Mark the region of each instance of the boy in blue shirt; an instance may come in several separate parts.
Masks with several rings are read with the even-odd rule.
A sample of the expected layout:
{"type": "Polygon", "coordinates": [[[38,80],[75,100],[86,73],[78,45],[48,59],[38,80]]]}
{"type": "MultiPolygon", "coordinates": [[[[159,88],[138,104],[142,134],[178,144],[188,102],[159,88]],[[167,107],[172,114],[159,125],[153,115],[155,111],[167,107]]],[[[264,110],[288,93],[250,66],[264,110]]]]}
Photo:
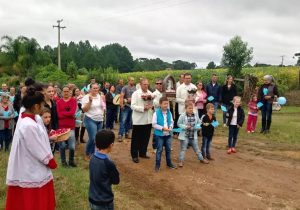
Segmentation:
{"type": "Polygon", "coordinates": [[[120,180],[118,171],[115,165],[108,157],[108,155],[112,150],[115,138],[115,134],[111,131],[107,130],[100,130],[96,135],[95,142],[97,148],[90,161],[89,168],[90,175],[89,198],[90,206],[91,210],[108,209],[114,209],[114,195],[112,191],[112,184],[119,184],[120,180]]]}

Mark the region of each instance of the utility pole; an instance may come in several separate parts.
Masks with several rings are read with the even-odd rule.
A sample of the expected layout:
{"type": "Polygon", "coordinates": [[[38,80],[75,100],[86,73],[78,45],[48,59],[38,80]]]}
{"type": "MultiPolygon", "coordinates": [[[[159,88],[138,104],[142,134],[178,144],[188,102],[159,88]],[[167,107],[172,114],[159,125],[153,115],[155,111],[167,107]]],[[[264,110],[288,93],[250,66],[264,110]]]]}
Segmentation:
{"type": "Polygon", "coordinates": [[[63,26],[60,26],[60,24],[63,20],[62,18],[61,20],[57,20],[58,25],[54,26],[53,24],[53,28],[58,28],[58,67],[61,71],[61,61],[60,46],[60,29],[63,29],[67,27],[63,26]]]}
{"type": "Polygon", "coordinates": [[[281,63],[281,67],[283,67],[283,63],[285,55],[280,56],[282,59],[281,63]]]}

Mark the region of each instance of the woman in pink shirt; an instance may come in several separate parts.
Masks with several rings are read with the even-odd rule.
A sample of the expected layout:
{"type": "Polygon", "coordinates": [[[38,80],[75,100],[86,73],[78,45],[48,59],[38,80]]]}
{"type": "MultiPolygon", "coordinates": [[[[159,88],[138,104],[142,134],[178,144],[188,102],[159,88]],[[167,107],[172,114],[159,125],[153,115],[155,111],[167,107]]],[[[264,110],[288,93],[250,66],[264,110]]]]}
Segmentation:
{"type": "Polygon", "coordinates": [[[198,115],[200,120],[201,118],[205,113],[205,103],[207,102],[206,97],[207,99],[207,94],[205,90],[205,88],[202,82],[203,81],[199,81],[196,83],[197,89],[195,100],[195,105],[198,111],[198,115]]]}
{"type": "Polygon", "coordinates": [[[58,124],[59,128],[70,128],[71,130],[71,135],[67,141],[68,141],[69,153],[69,163],[66,162],[66,157],[65,152],[66,144],[65,142],[61,142],[59,143],[60,149],[60,154],[61,158],[62,166],[66,167],[70,166],[72,167],[76,167],[76,165],[74,161],[75,147],[75,114],[77,107],[77,102],[75,98],[71,97],[71,92],[69,87],[65,86],[63,89],[63,97],[57,101],[57,102],[58,124]]]}

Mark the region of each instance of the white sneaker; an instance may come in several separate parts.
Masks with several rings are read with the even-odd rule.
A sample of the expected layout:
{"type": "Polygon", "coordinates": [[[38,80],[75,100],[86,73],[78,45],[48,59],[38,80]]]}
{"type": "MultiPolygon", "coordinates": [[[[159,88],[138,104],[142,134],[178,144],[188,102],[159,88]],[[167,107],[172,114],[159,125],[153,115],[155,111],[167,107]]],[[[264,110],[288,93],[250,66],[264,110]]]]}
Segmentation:
{"type": "Polygon", "coordinates": [[[223,127],[227,127],[227,126],[224,122],[223,127]]]}

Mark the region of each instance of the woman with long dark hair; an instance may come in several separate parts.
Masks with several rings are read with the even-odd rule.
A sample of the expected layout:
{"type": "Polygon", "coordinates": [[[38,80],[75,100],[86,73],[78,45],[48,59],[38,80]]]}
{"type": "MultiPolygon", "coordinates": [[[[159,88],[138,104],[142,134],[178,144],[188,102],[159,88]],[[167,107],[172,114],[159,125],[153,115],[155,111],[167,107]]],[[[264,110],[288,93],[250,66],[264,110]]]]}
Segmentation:
{"type": "MultiPolygon", "coordinates": [[[[237,89],[235,84],[234,83],[234,79],[232,75],[227,75],[226,81],[225,85],[222,86],[221,92],[222,104],[226,109],[226,110],[230,110],[229,109],[232,103],[233,98],[236,96],[237,96],[237,89]]],[[[225,128],[226,126],[226,115],[227,111],[223,111],[223,124],[225,128]]]]}
{"type": "Polygon", "coordinates": [[[49,142],[48,134],[39,115],[44,107],[44,95],[39,91],[32,87],[29,87],[22,100],[23,111],[21,112],[14,136],[8,163],[6,183],[8,185],[6,205],[6,210],[25,209],[32,209],[55,210],[55,197],[53,181],[53,176],[51,170],[57,167],[56,163],[53,157],[49,142]]]}
{"type": "Polygon", "coordinates": [[[116,95],[115,92],[115,86],[113,85],[111,85],[109,89],[109,93],[108,91],[106,95],[105,94],[106,102],[106,111],[107,109],[106,116],[106,129],[113,129],[114,123],[114,121],[116,117],[118,109],[118,106],[114,104],[113,105],[113,100],[116,95]]]}

